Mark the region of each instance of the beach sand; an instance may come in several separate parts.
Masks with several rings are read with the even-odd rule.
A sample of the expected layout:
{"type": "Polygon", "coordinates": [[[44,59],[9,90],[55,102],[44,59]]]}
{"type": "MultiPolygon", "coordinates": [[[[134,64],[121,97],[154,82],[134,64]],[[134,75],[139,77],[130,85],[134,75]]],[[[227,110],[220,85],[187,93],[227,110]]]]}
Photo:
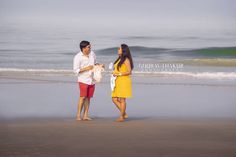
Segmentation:
{"type": "Polygon", "coordinates": [[[236,85],[235,80],[218,80],[186,78],[178,78],[151,76],[139,76],[137,75],[133,77],[133,98],[128,100],[127,111],[129,115],[129,119],[123,123],[113,122],[119,114],[112,102],[110,96],[109,77],[105,76],[102,83],[96,85],[96,89],[94,97],[91,103],[91,116],[95,120],[88,122],[79,122],[75,120],[76,111],[79,91],[74,76],[45,76],[5,74],[0,74],[0,156],[7,157],[21,157],[32,156],[36,157],[67,156],[89,157],[106,156],[131,156],[192,157],[207,156],[214,157],[218,156],[231,157],[236,156],[236,85]]]}
{"type": "Polygon", "coordinates": [[[236,157],[236,125],[235,120],[229,119],[187,119],[164,119],[139,117],[137,118],[130,118],[126,123],[120,123],[114,122],[112,118],[98,118],[93,121],[87,122],[77,122],[73,119],[67,118],[47,119],[49,118],[39,119],[29,119],[13,120],[1,122],[0,137],[1,135],[0,150],[0,156],[7,157],[20,157],[31,156],[38,157],[66,156],[75,157],[73,156],[82,157],[112,156],[116,157],[125,156],[138,156],[182,157],[200,157],[198,156],[215,157],[219,156],[226,157],[236,157]]]}

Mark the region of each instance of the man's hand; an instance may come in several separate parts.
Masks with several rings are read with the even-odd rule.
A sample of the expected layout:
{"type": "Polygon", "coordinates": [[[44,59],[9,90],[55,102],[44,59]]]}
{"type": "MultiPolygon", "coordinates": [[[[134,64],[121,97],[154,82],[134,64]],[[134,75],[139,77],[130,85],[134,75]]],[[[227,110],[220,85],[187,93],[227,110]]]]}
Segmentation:
{"type": "Polygon", "coordinates": [[[94,66],[92,65],[88,66],[84,69],[87,70],[85,71],[92,70],[94,66]]]}
{"type": "Polygon", "coordinates": [[[82,72],[88,71],[93,69],[93,65],[89,65],[91,66],[88,66],[84,68],[81,69],[79,73],[84,73],[82,72]]]}
{"type": "Polygon", "coordinates": [[[104,69],[105,67],[105,65],[100,63],[96,63],[95,65],[101,65],[104,69]]]}

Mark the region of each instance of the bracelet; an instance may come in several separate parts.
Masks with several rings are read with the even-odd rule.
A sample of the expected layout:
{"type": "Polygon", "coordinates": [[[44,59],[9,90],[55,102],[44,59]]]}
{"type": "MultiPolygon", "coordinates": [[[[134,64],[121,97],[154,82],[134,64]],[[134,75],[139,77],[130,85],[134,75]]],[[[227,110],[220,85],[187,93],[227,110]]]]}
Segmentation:
{"type": "Polygon", "coordinates": [[[122,76],[121,72],[120,74],[119,72],[119,76],[122,76]]]}

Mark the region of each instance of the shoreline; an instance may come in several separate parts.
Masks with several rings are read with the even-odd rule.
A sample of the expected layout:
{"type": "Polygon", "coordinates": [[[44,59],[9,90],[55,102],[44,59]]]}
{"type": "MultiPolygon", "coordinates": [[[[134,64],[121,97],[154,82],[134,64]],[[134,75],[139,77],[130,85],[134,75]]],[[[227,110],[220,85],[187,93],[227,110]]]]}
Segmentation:
{"type": "MultiPolygon", "coordinates": [[[[132,117],[167,117],[192,118],[197,117],[232,118],[236,118],[236,108],[235,104],[236,100],[234,94],[236,91],[236,80],[220,79],[203,79],[176,77],[140,76],[135,75],[132,76],[133,98],[127,100],[127,110],[131,118],[132,117]]],[[[0,107],[0,118],[10,119],[14,118],[35,117],[74,117],[77,110],[77,103],[79,95],[79,91],[76,77],[72,76],[36,76],[28,75],[24,76],[8,75],[0,75],[0,98],[1,102],[0,107]]],[[[91,101],[91,117],[116,117],[118,114],[117,110],[111,100],[109,79],[111,78],[107,75],[105,75],[101,83],[96,84],[96,87],[94,97],[91,101]]]]}
{"type": "Polygon", "coordinates": [[[126,122],[120,123],[114,121],[120,115],[110,98],[109,75],[105,75],[102,82],[96,85],[95,94],[91,102],[90,115],[95,120],[91,121],[76,121],[75,117],[77,109],[77,104],[79,92],[75,76],[71,76],[55,75],[51,76],[29,75],[16,75],[13,73],[8,75],[0,74],[0,156],[9,157],[23,157],[27,156],[42,157],[49,157],[53,156],[62,157],[66,156],[75,157],[94,157],[98,156],[127,157],[133,156],[140,157],[154,157],[158,156],[181,157],[197,157],[202,156],[213,157],[217,156],[232,157],[236,157],[236,108],[235,103],[236,81],[228,79],[203,79],[179,77],[172,77],[146,76],[132,75],[133,87],[133,98],[127,100],[127,112],[129,116],[126,122]]]}

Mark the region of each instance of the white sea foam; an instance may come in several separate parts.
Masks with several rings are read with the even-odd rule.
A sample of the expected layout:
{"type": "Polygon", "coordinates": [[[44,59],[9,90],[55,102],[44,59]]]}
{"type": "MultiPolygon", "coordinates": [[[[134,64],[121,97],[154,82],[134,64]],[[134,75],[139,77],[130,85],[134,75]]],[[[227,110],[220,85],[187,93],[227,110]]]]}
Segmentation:
{"type": "Polygon", "coordinates": [[[166,76],[189,77],[202,78],[219,79],[236,79],[236,73],[234,72],[164,72],[166,71],[158,72],[142,72],[136,71],[133,73],[138,74],[148,74],[153,75],[166,76]]]}
{"type": "MultiPolygon", "coordinates": [[[[133,74],[136,75],[144,75],[142,76],[149,75],[161,76],[176,77],[188,77],[201,78],[220,79],[236,79],[236,72],[169,72],[165,71],[157,72],[148,72],[138,71],[134,71],[133,74]]],[[[73,72],[73,70],[59,69],[26,69],[8,68],[0,68],[0,76],[1,74],[14,73],[21,74],[40,75],[61,75],[70,76],[75,75],[73,72]]],[[[111,73],[111,71],[106,71],[103,73],[111,73]]]]}
{"type": "Polygon", "coordinates": [[[0,74],[14,73],[21,74],[39,75],[57,75],[55,74],[64,75],[74,75],[73,71],[72,70],[58,69],[26,69],[10,68],[0,68],[0,74]]]}

